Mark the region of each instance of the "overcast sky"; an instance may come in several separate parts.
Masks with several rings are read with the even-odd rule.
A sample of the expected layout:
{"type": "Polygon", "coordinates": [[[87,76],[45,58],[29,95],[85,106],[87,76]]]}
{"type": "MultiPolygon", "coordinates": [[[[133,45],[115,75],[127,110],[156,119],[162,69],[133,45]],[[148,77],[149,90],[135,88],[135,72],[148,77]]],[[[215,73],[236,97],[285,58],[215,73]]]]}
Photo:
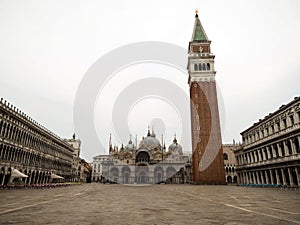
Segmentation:
{"type": "MultiPolygon", "coordinates": [[[[200,0],[180,1],[162,0],[143,1],[139,0],[83,1],[70,0],[54,1],[28,1],[0,0],[0,95],[39,122],[62,137],[71,137],[74,131],[72,110],[77,88],[84,75],[93,63],[106,53],[125,44],[142,41],[159,41],[171,43],[186,48],[191,38],[194,21],[194,11],[198,8],[200,19],[209,38],[212,42],[212,51],[215,55],[216,78],[225,107],[221,116],[225,123],[223,130],[223,143],[241,140],[239,133],[263,117],[300,94],[299,76],[300,66],[300,0],[200,0]]],[[[89,161],[99,152],[96,146],[93,151],[84,148],[84,139],[81,156],[89,161]]],[[[101,126],[102,139],[106,140],[112,128],[101,126]]],[[[168,132],[166,139],[170,142],[174,133],[168,132]]],[[[144,135],[146,131],[144,126],[138,136],[144,135]]],[[[116,140],[119,144],[128,140],[116,140]]],[[[185,80],[183,88],[188,87],[185,80]]],[[[133,110],[136,115],[140,110],[133,110]]]]}

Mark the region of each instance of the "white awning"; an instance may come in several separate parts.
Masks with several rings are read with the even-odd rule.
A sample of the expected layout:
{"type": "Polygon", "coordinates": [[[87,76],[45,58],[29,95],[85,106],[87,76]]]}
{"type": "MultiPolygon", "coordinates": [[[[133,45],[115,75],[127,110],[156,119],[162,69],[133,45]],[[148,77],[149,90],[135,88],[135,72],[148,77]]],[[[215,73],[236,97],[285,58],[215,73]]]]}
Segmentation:
{"type": "Polygon", "coordinates": [[[12,177],[17,178],[24,178],[29,177],[27,175],[23,173],[16,169],[13,169],[12,176],[12,177]]]}
{"type": "Polygon", "coordinates": [[[51,176],[51,178],[56,179],[63,179],[65,178],[58,175],[52,173],[51,176]]]}

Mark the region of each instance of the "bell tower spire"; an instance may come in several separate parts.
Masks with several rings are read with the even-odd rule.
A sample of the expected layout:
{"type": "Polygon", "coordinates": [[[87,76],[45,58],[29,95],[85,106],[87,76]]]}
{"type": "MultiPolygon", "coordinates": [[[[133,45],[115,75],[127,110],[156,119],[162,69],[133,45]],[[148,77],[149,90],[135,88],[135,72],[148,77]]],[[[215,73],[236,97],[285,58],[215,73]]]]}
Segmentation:
{"type": "Polygon", "coordinates": [[[216,184],[225,183],[225,176],[222,145],[219,116],[215,77],[216,73],[214,69],[214,60],[215,56],[211,53],[211,43],[201,23],[197,11],[196,12],[192,38],[189,43],[188,54],[188,68],[189,78],[188,82],[190,87],[191,111],[192,145],[193,154],[192,155],[193,180],[195,183],[216,184]]]}
{"type": "Polygon", "coordinates": [[[196,10],[194,26],[193,31],[192,37],[191,41],[208,41],[208,38],[202,25],[199,19],[198,12],[198,10],[196,10]]]}

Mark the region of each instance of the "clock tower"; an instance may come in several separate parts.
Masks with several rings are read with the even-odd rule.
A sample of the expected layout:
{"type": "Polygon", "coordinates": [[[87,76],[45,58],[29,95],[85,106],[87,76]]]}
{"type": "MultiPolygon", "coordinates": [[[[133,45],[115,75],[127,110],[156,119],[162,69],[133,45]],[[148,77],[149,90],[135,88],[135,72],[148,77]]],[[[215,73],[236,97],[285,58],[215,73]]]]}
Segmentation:
{"type": "Polygon", "coordinates": [[[221,184],[225,183],[225,176],[223,156],[219,114],[217,96],[214,63],[215,56],[211,53],[210,42],[198,17],[198,11],[196,11],[194,27],[191,41],[189,42],[188,55],[188,68],[191,105],[192,153],[192,157],[193,179],[194,183],[205,184],[221,184]]]}

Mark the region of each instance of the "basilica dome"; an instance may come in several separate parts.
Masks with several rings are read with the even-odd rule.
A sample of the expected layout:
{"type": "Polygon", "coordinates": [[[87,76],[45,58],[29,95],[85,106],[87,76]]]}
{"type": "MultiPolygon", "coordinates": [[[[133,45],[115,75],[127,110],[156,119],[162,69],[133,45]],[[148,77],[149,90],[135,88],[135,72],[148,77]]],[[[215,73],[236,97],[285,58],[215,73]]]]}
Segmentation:
{"type": "Polygon", "coordinates": [[[132,140],[130,139],[128,143],[125,147],[125,151],[133,151],[134,150],[134,146],[132,140]]]}
{"type": "Polygon", "coordinates": [[[152,130],[152,134],[151,135],[149,130],[148,129],[148,133],[146,137],[144,137],[140,143],[139,147],[141,148],[145,148],[149,150],[158,149],[162,148],[161,147],[159,140],[157,139],[155,134],[152,130]]]}
{"type": "Polygon", "coordinates": [[[182,147],[180,144],[179,145],[175,136],[173,142],[170,146],[169,145],[168,151],[172,153],[177,153],[181,155],[183,154],[182,147]]]}

